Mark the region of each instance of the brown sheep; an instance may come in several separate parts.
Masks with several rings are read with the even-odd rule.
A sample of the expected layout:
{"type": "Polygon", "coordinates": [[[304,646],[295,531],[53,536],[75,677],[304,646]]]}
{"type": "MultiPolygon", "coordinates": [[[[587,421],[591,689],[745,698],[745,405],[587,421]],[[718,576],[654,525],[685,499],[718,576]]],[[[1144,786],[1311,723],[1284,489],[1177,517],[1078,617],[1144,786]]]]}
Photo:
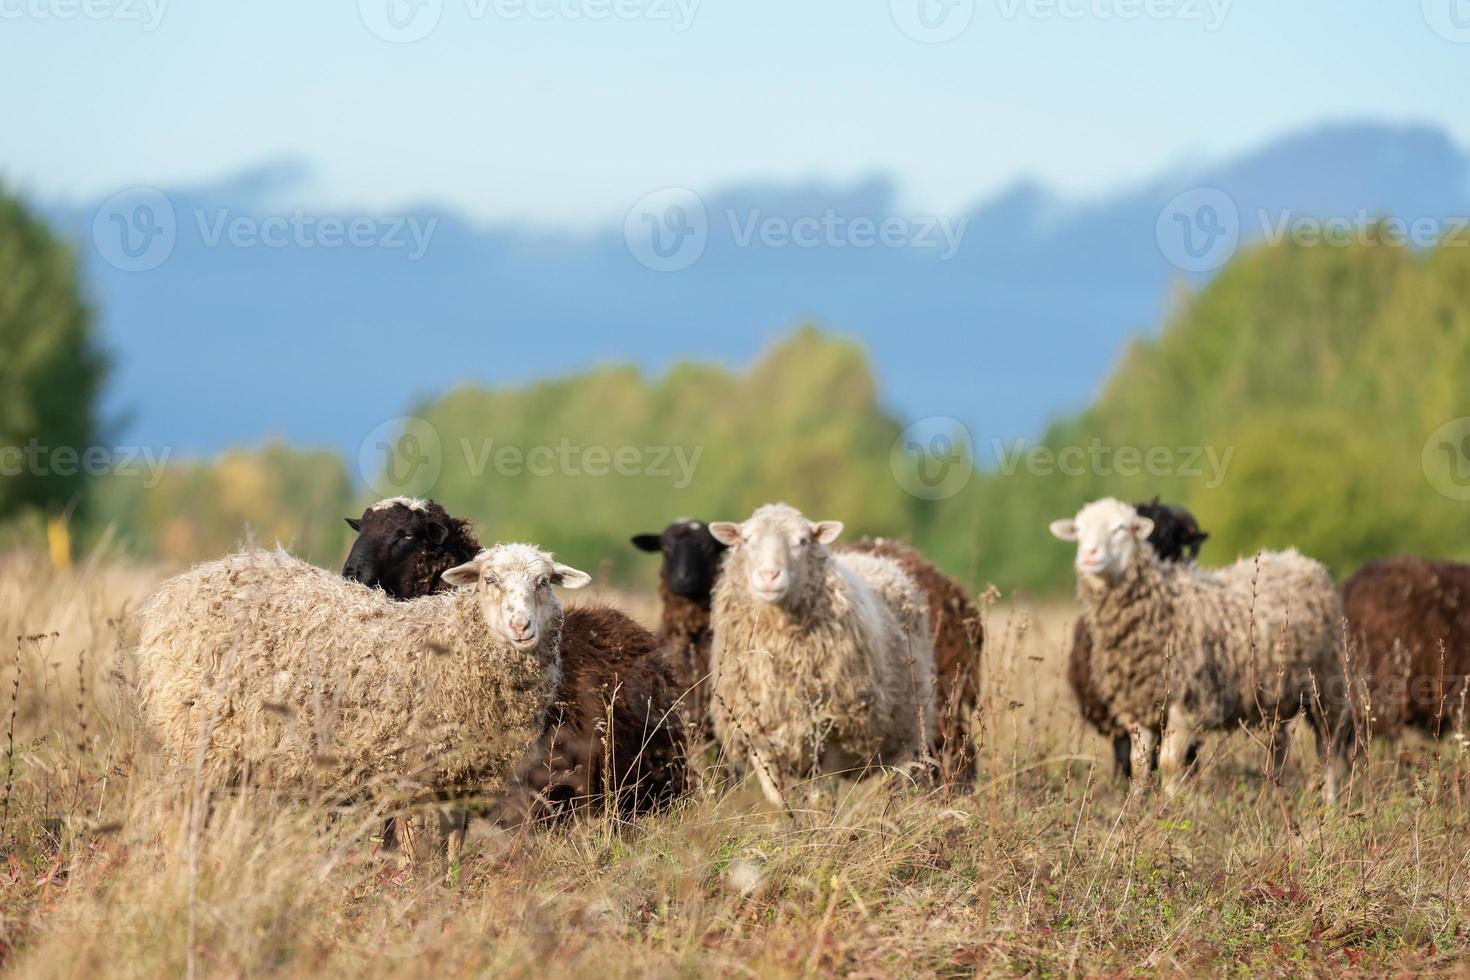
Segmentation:
{"type": "MultiPolygon", "coordinates": [[[[562,675],[544,730],[517,770],[521,778],[496,801],[496,818],[504,822],[557,817],[577,809],[600,805],[606,787],[605,776],[612,776],[617,809],[628,816],[666,804],[685,790],[684,732],[677,704],[680,687],[657,638],[621,612],[601,605],[567,606],[561,641],[562,675]],[[608,703],[612,703],[612,732],[607,733],[608,703]],[[613,751],[610,761],[603,751],[605,746],[613,751]]],[[[455,564],[444,549],[468,547],[478,551],[479,545],[468,522],[448,517],[458,530],[442,540],[423,534],[401,539],[403,502],[394,500],[369,507],[352,553],[375,556],[376,564],[349,561],[344,573],[351,578],[372,570],[374,581],[395,599],[408,600],[450,589],[434,569],[455,564]],[[391,515],[395,520],[368,520],[373,513],[391,515]],[[391,534],[393,543],[377,538],[391,534]],[[415,587],[394,591],[405,583],[415,587]]],[[[435,503],[423,501],[417,513],[444,512],[435,503]]]]}
{"type": "Polygon", "coordinates": [[[1351,628],[1355,695],[1362,695],[1366,686],[1368,715],[1363,718],[1372,733],[1395,738],[1408,726],[1435,737],[1447,731],[1464,731],[1466,723],[1467,678],[1470,674],[1470,565],[1412,556],[1402,556],[1372,561],[1352,576],[1343,587],[1344,614],[1351,628]]]}
{"type": "Polygon", "coordinates": [[[980,660],[984,639],[984,628],[980,611],[963,587],[942,572],[915,548],[892,539],[864,539],[852,544],[835,548],[836,553],[868,553],[893,560],[915,581],[927,604],[936,655],[938,731],[935,744],[946,778],[971,772],[974,754],[965,747],[968,724],[978,705],[980,660]]]}
{"type": "MultiPolygon", "coordinates": [[[[1079,617],[1074,625],[1073,640],[1067,664],[1067,678],[1084,719],[1095,727],[1098,733],[1112,742],[1116,771],[1131,782],[1131,739],[1129,733],[1116,721],[1105,700],[1098,691],[1092,673],[1092,634],[1085,617],[1079,617]]],[[[1136,505],[1139,515],[1153,520],[1155,526],[1147,541],[1161,561],[1193,563],[1198,556],[1200,548],[1209,535],[1201,530],[1195,517],[1184,507],[1160,504],[1156,496],[1151,502],[1136,505]]],[[[1197,749],[1190,747],[1191,762],[1197,749]]]]}

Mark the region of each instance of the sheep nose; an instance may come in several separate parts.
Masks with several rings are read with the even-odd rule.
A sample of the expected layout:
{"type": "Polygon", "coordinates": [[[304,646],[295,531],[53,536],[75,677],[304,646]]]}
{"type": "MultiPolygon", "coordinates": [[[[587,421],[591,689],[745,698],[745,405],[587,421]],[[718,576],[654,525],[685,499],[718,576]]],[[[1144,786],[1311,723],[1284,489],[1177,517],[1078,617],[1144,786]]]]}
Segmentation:
{"type": "Polygon", "coordinates": [[[759,578],[762,583],[771,584],[775,584],[780,577],[780,571],[776,569],[764,569],[759,572],[759,578]]]}
{"type": "Polygon", "coordinates": [[[516,617],[511,620],[509,625],[514,633],[518,636],[523,636],[530,630],[530,621],[528,617],[516,617]]]}

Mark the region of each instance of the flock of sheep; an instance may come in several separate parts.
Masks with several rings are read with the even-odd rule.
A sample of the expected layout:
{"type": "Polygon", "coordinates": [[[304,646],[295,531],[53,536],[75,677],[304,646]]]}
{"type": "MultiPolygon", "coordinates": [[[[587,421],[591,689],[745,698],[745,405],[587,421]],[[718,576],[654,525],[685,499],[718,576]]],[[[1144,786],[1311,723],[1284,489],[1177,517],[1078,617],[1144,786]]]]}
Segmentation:
{"type": "MultiPolygon", "coordinates": [[[[616,609],[596,602],[564,607],[553,589],[581,589],[591,578],[530,544],[479,545],[469,525],[432,502],[394,497],[347,521],[359,534],[341,576],[275,551],[248,551],[197,567],[164,583],[138,610],[137,707],[145,731],[183,784],[209,793],[249,784],[349,801],[383,800],[399,845],[456,850],[472,812],[505,824],[541,823],[593,807],[628,817],[667,805],[688,791],[690,750],[713,735],[737,773],[751,775],[774,805],[790,807],[795,793],[819,793],[828,776],[876,772],[963,781],[972,762],[984,634],[981,611],[965,590],[909,546],[884,540],[837,545],[842,523],[810,520],[786,504],[763,506],[743,523],[682,520],[632,543],[662,556],[660,629],[653,634],[616,609]]],[[[1054,536],[1075,544],[1080,617],[1067,672],[1083,716],[1113,741],[1119,768],[1142,792],[1158,768],[1169,793],[1185,781],[1204,733],[1248,726],[1263,731],[1279,776],[1289,721],[1304,715],[1317,737],[1327,800],[1337,797],[1366,738],[1415,726],[1433,735],[1464,727],[1470,656],[1470,567],[1409,557],[1370,563],[1339,592],[1324,566],[1293,551],[1263,552],[1216,570],[1195,566],[1205,535],[1182,508],[1104,499],[1051,526],[1054,536]]]]}

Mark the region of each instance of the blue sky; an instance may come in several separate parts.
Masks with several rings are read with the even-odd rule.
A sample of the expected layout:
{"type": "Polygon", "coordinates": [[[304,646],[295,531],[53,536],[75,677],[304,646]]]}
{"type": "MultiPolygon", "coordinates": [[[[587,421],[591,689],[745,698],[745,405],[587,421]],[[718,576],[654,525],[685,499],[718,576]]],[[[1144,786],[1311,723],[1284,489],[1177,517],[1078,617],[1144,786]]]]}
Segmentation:
{"type": "Polygon", "coordinates": [[[487,220],[507,218],[576,227],[618,220],[641,195],[666,185],[709,189],[753,179],[855,180],[878,172],[895,176],[910,207],[952,213],[1019,179],[1038,179],[1071,196],[1094,195],[1164,169],[1228,155],[1323,120],[1413,121],[1437,124],[1462,145],[1470,144],[1470,42],[1470,0],[976,0],[968,28],[947,43],[921,44],[897,26],[915,0],[455,0],[417,0],[442,5],[431,33],[413,43],[386,43],[366,26],[396,0],[0,0],[0,58],[8,96],[0,104],[0,177],[20,190],[52,199],[98,198],[127,185],[200,183],[272,160],[303,160],[314,177],[301,194],[314,204],[375,208],[442,202],[487,220]],[[593,20],[586,2],[613,13],[593,20]]]}

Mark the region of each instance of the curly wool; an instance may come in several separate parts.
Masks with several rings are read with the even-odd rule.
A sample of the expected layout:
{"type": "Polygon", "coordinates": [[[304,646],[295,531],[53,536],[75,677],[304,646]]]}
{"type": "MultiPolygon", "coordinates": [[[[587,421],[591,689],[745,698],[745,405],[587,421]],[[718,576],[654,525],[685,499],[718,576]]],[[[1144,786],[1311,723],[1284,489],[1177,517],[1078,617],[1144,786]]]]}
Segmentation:
{"type": "Polygon", "coordinates": [[[756,751],[777,777],[796,780],[823,772],[855,772],[875,764],[897,764],[926,755],[935,727],[935,667],[926,604],[916,585],[894,561],[869,555],[836,555],[814,543],[806,559],[812,563],[802,589],[782,607],[757,601],[749,593],[746,552],[737,548],[727,554],[713,602],[712,691],[711,717],[720,743],[756,751]]]}
{"type": "Polygon", "coordinates": [[[1198,729],[1220,729],[1240,723],[1254,725],[1287,720],[1320,701],[1334,723],[1341,710],[1345,689],[1342,664],[1335,649],[1342,609],[1330,575],[1322,565],[1293,551],[1267,552],[1213,572],[1159,561],[1146,543],[1138,548],[1122,580],[1114,584],[1093,576],[1079,576],[1079,590],[1093,634],[1093,680],[1120,725],[1160,731],[1168,708],[1181,709],[1198,729]]]}
{"type": "Polygon", "coordinates": [[[218,788],[250,780],[352,796],[377,788],[442,793],[477,792],[497,784],[542,729],[560,674],[559,619],[535,648],[521,653],[497,638],[486,625],[472,589],[405,604],[281,552],[251,551],[201,565],[164,583],[139,610],[139,711],[170,764],[187,769],[200,765],[206,787],[218,788]]]}
{"type": "Polygon", "coordinates": [[[1353,635],[1355,691],[1366,685],[1372,733],[1394,738],[1406,727],[1414,727],[1434,737],[1465,726],[1466,701],[1470,699],[1470,565],[1407,555],[1370,562],[1350,578],[1343,588],[1344,611],[1353,635]]]}
{"type": "Polygon", "coordinates": [[[936,705],[939,714],[936,747],[940,749],[964,738],[965,724],[976,709],[979,695],[980,659],[984,642],[984,626],[980,611],[962,586],[942,572],[917,549],[892,539],[865,539],[850,545],[839,545],[834,549],[838,554],[865,553],[891,559],[913,580],[926,600],[935,651],[937,678],[936,705]]]}
{"type": "Polygon", "coordinates": [[[503,825],[555,819],[604,804],[610,776],[612,801],[617,812],[628,817],[663,808],[687,790],[684,730],[676,703],[681,689],[673,669],[665,662],[659,639],[618,610],[602,605],[568,607],[562,640],[564,675],[542,733],[517,767],[517,774],[496,804],[496,817],[503,825]]]}
{"type": "Polygon", "coordinates": [[[682,709],[692,727],[703,727],[709,714],[711,684],[709,675],[712,638],[711,601],[681,596],[672,591],[662,573],[658,584],[662,610],[659,625],[659,635],[664,642],[668,658],[677,674],[683,693],[682,709]]]}

